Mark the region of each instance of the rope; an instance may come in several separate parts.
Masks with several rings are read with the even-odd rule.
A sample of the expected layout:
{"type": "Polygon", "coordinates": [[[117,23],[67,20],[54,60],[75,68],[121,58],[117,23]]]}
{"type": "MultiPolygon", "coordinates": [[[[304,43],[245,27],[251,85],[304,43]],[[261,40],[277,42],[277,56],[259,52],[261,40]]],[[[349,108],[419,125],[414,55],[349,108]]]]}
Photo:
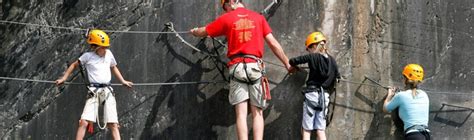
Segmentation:
{"type": "MultiPolygon", "coordinates": [[[[224,81],[198,81],[196,82],[179,82],[161,83],[134,83],[133,86],[155,86],[172,85],[183,85],[202,84],[212,84],[223,83],[227,83],[224,81]]],[[[0,79],[5,80],[23,81],[32,82],[44,83],[55,84],[55,81],[42,80],[38,80],[21,78],[4,77],[0,77],[0,79]]],[[[64,83],[64,84],[69,85],[86,85],[83,83],[65,82],[64,83]]],[[[120,86],[123,84],[116,83],[112,83],[111,86],[120,86]]]]}
{"type": "Polygon", "coordinates": [[[339,81],[345,82],[350,84],[354,84],[363,85],[374,87],[380,87],[385,89],[385,88],[375,84],[371,84],[359,82],[349,81],[351,80],[340,79],[339,81]]]}
{"type": "MultiPolygon", "coordinates": [[[[197,81],[193,82],[179,82],[159,83],[134,83],[133,86],[157,86],[176,85],[183,85],[204,84],[209,84],[228,83],[225,81],[197,81]]],[[[42,80],[38,80],[22,78],[2,77],[0,77],[1,80],[9,80],[20,81],[33,82],[44,83],[55,84],[55,81],[42,80]]],[[[470,93],[452,92],[435,91],[427,89],[421,89],[428,93],[432,94],[436,94],[457,95],[474,95],[474,93],[470,93]]],[[[351,84],[363,85],[367,86],[383,88],[386,89],[386,87],[384,86],[359,82],[352,81],[344,79],[340,79],[340,81],[345,82],[351,84]]],[[[63,83],[66,85],[85,85],[84,83],[66,82],[63,83]]],[[[112,83],[111,86],[122,86],[122,84],[118,83],[112,83]]]]}
{"type": "MultiPolygon", "coordinates": [[[[424,88],[419,88],[429,94],[437,94],[454,95],[473,95],[474,97],[474,93],[470,93],[456,92],[439,91],[436,91],[424,88]]],[[[351,84],[363,85],[367,86],[376,87],[380,88],[387,89],[387,87],[382,85],[375,84],[371,84],[359,82],[349,81],[351,80],[340,79],[340,81],[345,82],[351,84]]]]}
{"type": "MultiPolygon", "coordinates": [[[[48,25],[35,24],[31,23],[18,22],[14,21],[0,20],[0,23],[13,24],[29,26],[34,26],[38,27],[51,28],[57,29],[82,31],[87,31],[88,29],[73,27],[54,26],[48,25]]],[[[191,33],[188,31],[180,31],[172,32],[154,31],[128,31],[110,30],[103,30],[104,32],[115,33],[124,33],[143,34],[180,34],[191,33]]]]}
{"type": "Polygon", "coordinates": [[[188,46],[196,51],[201,53],[202,51],[191,44],[185,40],[184,39],[183,37],[179,35],[177,31],[175,31],[174,26],[175,25],[171,22],[169,22],[164,25],[170,30],[172,31],[169,33],[177,34],[175,35],[179,40],[180,38],[181,42],[188,46]]]}

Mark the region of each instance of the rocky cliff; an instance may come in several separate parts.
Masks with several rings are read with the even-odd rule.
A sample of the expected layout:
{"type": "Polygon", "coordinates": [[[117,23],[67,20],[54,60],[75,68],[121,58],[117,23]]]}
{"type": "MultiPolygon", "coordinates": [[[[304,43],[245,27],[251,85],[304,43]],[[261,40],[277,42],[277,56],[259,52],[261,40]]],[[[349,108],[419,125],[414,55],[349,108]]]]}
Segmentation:
{"type": "MultiPolygon", "coordinates": [[[[425,69],[425,80],[421,86],[430,96],[430,119],[429,123],[433,139],[473,139],[473,121],[472,115],[474,105],[474,65],[471,61],[474,49],[470,48],[474,42],[473,18],[474,4],[471,0],[441,1],[427,0],[360,0],[333,1],[329,0],[284,0],[266,15],[275,36],[282,45],[287,56],[293,57],[306,53],[303,46],[307,34],[319,30],[328,35],[331,54],[335,56],[342,75],[346,80],[339,83],[338,88],[332,99],[334,110],[332,121],[326,132],[329,139],[401,139],[402,125],[394,119],[394,115],[381,113],[385,90],[377,87],[366,76],[385,85],[401,86],[403,66],[409,63],[420,63],[425,69]]],[[[0,23],[0,76],[54,81],[63,74],[68,64],[75,60],[87,46],[84,39],[85,29],[94,28],[110,30],[111,49],[125,78],[137,83],[204,81],[225,81],[228,74],[224,64],[226,48],[210,38],[195,38],[188,34],[180,35],[203,52],[198,52],[185,44],[173,34],[118,32],[112,31],[170,31],[164,23],[172,22],[176,31],[186,31],[197,26],[203,26],[223,13],[217,1],[161,0],[67,0],[60,1],[46,0],[23,1],[19,0],[0,0],[0,20],[32,24],[0,23]]],[[[234,109],[228,102],[228,85],[224,83],[158,86],[136,86],[132,91],[120,86],[115,87],[121,134],[124,139],[236,139],[234,109]]],[[[67,85],[58,88],[49,83],[0,80],[0,136],[4,139],[70,139],[74,137],[85,100],[86,89],[80,85],[67,85]]],[[[266,48],[265,58],[273,99],[265,114],[265,139],[300,139],[300,132],[303,96],[299,92],[304,85],[306,71],[288,75],[270,49],[266,48]]],[[[272,0],[249,1],[244,0],[250,10],[262,11],[272,0]]],[[[110,132],[96,129],[94,134],[87,134],[88,139],[110,139],[110,132]]],[[[77,75],[70,78],[71,82],[82,83],[82,77],[77,75]]]]}

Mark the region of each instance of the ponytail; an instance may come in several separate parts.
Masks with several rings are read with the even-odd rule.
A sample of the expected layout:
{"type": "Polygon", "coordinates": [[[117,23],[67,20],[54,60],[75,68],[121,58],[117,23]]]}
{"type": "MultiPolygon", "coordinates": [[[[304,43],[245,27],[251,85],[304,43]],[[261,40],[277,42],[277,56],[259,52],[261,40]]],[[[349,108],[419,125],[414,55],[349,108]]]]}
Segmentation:
{"type": "Polygon", "coordinates": [[[412,95],[414,98],[417,94],[417,90],[416,92],[417,87],[420,82],[420,81],[406,79],[405,82],[406,87],[407,89],[411,89],[412,91],[412,95]]]}

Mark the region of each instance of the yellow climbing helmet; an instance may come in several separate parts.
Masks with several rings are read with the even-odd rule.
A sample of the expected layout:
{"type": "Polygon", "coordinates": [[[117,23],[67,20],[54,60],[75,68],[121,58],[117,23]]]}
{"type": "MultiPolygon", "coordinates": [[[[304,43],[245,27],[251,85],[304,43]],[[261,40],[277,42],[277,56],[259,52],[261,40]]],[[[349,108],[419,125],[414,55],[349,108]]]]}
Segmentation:
{"type": "Polygon", "coordinates": [[[309,35],[308,36],[305,43],[306,48],[307,48],[311,45],[315,43],[318,43],[322,41],[327,42],[325,36],[320,32],[314,32],[309,35]]]}
{"type": "Polygon", "coordinates": [[[407,65],[406,65],[402,73],[407,79],[417,81],[422,81],[423,79],[424,74],[423,69],[420,65],[416,64],[409,64],[407,65]]]}
{"type": "Polygon", "coordinates": [[[87,43],[90,44],[94,44],[99,46],[108,47],[110,46],[109,40],[109,36],[104,32],[102,30],[96,29],[94,29],[90,31],[87,37],[87,43]]]}

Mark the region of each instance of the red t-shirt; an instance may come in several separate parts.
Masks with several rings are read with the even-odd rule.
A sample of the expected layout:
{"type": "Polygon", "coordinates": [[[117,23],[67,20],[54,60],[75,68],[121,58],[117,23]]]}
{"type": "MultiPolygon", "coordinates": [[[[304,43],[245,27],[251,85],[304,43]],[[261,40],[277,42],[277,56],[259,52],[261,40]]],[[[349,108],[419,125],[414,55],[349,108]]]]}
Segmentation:
{"type": "MultiPolygon", "coordinates": [[[[214,37],[224,35],[227,37],[228,43],[228,48],[227,57],[231,58],[235,55],[242,54],[249,55],[253,55],[259,58],[262,58],[264,49],[264,37],[272,32],[272,31],[265,18],[260,14],[244,8],[238,8],[233,11],[224,14],[206,26],[206,30],[209,36],[214,37]]],[[[229,67],[237,63],[242,62],[242,58],[236,58],[231,60],[228,64],[229,67]]],[[[245,62],[256,62],[253,60],[249,59],[245,59],[245,62]]]]}

